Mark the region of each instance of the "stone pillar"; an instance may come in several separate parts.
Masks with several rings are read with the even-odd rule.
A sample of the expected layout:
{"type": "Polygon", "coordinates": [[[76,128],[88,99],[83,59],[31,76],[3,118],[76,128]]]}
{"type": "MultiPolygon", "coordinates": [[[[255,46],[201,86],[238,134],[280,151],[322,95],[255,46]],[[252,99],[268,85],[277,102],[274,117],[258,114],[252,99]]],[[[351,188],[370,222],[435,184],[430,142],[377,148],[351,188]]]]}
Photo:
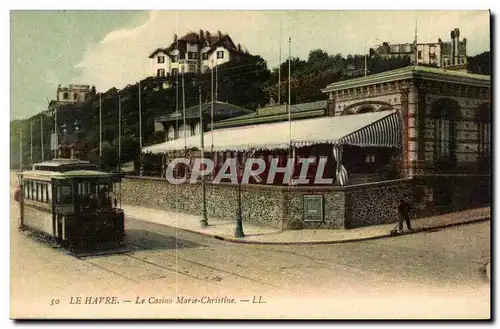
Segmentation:
{"type": "Polygon", "coordinates": [[[332,91],[328,95],[327,107],[326,112],[326,116],[335,116],[335,110],[336,102],[332,91]]]}
{"type": "Polygon", "coordinates": [[[402,169],[403,177],[410,178],[411,176],[410,168],[411,168],[409,153],[409,135],[408,131],[409,111],[409,88],[403,88],[401,94],[401,100],[402,132],[402,151],[403,167],[402,169]]]}
{"type": "Polygon", "coordinates": [[[418,168],[421,170],[425,163],[425,140],[426,118],[426,91],[420,88],[416,90],[417,96],[416,101],[415,122],[415,128],[417,131],[417,152],[418,168]]]}

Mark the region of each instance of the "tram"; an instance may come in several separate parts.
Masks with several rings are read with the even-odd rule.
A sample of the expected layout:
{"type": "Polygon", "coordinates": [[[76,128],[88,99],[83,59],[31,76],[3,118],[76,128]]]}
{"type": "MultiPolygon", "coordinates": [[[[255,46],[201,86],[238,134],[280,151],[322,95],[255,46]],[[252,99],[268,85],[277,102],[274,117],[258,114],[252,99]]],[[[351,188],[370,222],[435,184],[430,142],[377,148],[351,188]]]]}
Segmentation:
{"type": "Polygon", "coordinates": [[[89,162],[76,159],[55,159],[50,161],[34,164],[32,170],[18,173],[19,187],[15,197],[20,204],[20,216],[19,229],[36,232],[66,247],[83,248],[107,244],[121,244],[124,238],[124,212],[121,208],[121,174],[105,172],[98,170],[97,166],[89,162]]]}

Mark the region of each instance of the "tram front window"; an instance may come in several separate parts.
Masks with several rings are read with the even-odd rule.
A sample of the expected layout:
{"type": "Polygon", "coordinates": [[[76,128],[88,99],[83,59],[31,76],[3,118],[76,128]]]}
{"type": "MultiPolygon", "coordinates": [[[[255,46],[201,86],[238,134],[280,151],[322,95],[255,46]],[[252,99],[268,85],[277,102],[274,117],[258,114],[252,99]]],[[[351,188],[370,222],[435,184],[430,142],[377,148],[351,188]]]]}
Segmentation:
{"type": "Polygon", "coordinates": [[[58,186],[57,191],[57,196],[56,200],[58,204],[71,204],[73,203],[73,199],[72,186],[68,185],[61,185],[63,186],[58,186]]]}
{"type": "Polygon", "coordinates": [[[86,181],[80,181],[76,183],[77,198],[76,196],[77,203],[77,207],[79,207],[81,211],[86,212],[88,211],[91,212],[104,210],[112,208],[112,204],[111,199],[109,193],[110,187],[108,182],[86,181]]]}
{"type": "Polygon", "coordinates": [[[104,208],[111,208],[112,206],[111,198],[109,194],[110,193],[110,189],[109,184],[102,184],[98,185],[98,198],[100,206],[104,208]]]}

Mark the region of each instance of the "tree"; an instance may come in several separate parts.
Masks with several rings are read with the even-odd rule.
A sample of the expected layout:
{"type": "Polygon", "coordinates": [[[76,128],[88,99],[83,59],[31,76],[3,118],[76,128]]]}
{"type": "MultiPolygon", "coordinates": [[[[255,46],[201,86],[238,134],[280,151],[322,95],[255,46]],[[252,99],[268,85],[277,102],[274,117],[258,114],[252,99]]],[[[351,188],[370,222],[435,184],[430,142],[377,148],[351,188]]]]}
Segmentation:
{"type": "Polygon", "coordinates": [[[491,69],[491,62],[490,53],[491,52],[487,51],[482,53],[475,56],[468,57],[468,68],[470,73],[481,74],[486,75],[490,75],[491,69]]]}

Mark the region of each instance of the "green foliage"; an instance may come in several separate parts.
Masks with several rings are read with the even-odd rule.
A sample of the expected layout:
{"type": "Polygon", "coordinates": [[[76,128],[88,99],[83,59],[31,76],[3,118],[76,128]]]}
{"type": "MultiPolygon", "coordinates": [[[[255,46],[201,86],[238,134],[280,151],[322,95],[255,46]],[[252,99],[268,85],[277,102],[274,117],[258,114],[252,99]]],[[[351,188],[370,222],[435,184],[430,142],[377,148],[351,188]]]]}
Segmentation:
{"type": "MultiPolygon", "coordinates": [[[[120,89],[113,88],[101,94],[101,107],[98,94],[82,104],[59,105],[57,113],[58,125],[66,124],[71,133],[74,121],[79,120],[84,140],[88,143],[91,151],[89,156],[109,168],[115,169],[118,161],[118,143],[119,131],[121,127],[121,163],[136,160],[139,154],[139,82],[120,89]],[[102,118],[103,157],[99,158],[99,131],[100,117],[102,118]]],[[[278,69],[269,70],[266,61],[261,57],[247,54],[217,67],[217,100],[222,101],[253,110],[266,104],[272,98],[277,102],[280,88],[282,104],[288,101],[288,59],[281,63],[281,87],[278,89],[278,69]]],[[[140,94],[143,147],[164,141],[164,132],[154,132],[154,120],[156,116],[169,114],[177,109],[182,110],[183,96],[186,108],[200,103],[199,92],[201,86],[201,101],[206,102],[211,100],[211,71],[203,74],[185,74],[183,85],[181,76],[151,77],[140,81],[140,94]]],[[[340,54],[331,55],[320,49],[311,50],[306,61],[295,57],[291,59],[291,103],[299,103],[324,100],[326,96],[320,91],[328,84],[345,79],[364,75],[364,56],[358,55],[344,57],[340,54]]],[[[40,114],[26,120],[11,121],[11,168],[19,168],[19,129],[22,125],[23,163],[28,165],[31,161],[30,144],[30,119],[33,123],[33,162],[41,161],[40,134],[40,114]]],[[[368,61],[369,73],[376,73],[409,65],[409,58],[385,59],[371,56],[368,61]]],[[[54,129],[54,118],[43,115],[44,159],[51,159],[50,136],[54,129]]],[[[485,55],[477,55],[477,60],[489,58],[485,55]]],[[[486,66],[481,64],[482,70],[486,70],[486,66]]]]}
{"type": "Polygon", "coordinates": [[[491,74],[491,59],[490,52],[488,51],[477,55],[476,56],[468,57],[468,68],[470,73],[489,75],[491,74]]]}

